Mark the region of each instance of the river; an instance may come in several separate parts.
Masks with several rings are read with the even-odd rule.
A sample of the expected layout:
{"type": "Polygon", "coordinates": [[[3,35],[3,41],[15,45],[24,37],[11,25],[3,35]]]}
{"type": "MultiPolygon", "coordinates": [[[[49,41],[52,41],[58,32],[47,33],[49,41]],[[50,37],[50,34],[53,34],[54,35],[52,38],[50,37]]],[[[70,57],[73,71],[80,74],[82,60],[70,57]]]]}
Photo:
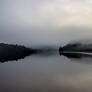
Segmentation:
{"type": "Polygon", "coordinates": [[[3,63],[0,63],[0,92],[92,92],[92,65],[91,61],[92,61],[91,57],[74,58],[70,58],[62,55],[60,56],[58,52],[56,50],[56,55],[55,53],[51,55],[50,54],[46,55],[48,54],[41,55],[41,54],[36,55],[32,55],[25,58],[26,59],[21,59],[17,61],[11,61],[3,63]]]}

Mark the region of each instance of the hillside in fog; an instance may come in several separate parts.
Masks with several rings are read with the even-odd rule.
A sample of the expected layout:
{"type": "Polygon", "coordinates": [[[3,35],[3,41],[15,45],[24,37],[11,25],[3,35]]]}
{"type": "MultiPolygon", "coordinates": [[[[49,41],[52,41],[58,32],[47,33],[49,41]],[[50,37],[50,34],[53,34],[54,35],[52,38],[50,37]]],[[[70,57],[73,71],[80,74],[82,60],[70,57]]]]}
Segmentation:
{"type": "Polygon", "coordinates": [[[92,52],[92,43],[85,43],[77,42],[75,43],[70,43],[66,45],[62,48],[64,52],[65,51],[71,51],[84,52],[92,52]]]}
{"type": "Polygon", "coordinates": [[[25,57],[26,56],[30,55],[36,52],[34,51],[36,50],[34,50],[30,48],[24,47],[26,46],[14,45],[8,44],[0,43],[0,62],[2,62],[12,60],[17,60],[25,57]]]}

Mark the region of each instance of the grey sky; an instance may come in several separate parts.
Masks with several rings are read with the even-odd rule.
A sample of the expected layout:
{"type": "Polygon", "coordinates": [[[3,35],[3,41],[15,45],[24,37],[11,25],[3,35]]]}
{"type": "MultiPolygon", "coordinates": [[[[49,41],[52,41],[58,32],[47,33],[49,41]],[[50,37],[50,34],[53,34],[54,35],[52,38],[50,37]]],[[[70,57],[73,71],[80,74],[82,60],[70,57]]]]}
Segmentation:
{"type": "Polygon", "coordinates": [[[0,13],[1,11],[0,18],[0,41],[3,42],[15,43],[30,44],[39,44],[37,43],[48,44],[56,44],[65,43],[69,41],[74,39],[87,38],[91,38],[92,34],[92,26],[91,28],[92,23],[91,18],[92,20],[92,0],[0,0],[0,13]]]}

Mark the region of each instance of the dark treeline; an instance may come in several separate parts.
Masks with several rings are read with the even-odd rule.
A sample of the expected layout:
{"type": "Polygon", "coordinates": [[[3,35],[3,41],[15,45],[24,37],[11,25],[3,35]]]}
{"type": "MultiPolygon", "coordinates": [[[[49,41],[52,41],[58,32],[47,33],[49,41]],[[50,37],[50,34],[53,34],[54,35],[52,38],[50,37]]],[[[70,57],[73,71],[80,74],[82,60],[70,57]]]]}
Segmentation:
{"type": "Polygon", "coordinates": [[[60,51],[71,51],[74,52],[72,51],[77,52],[87,52],[92,53],[92,44],[86,44],[82,43],[78,42],[80,43],[72,43],[68,44],[63,47],[60,47],[60,51]]]}
{"type": "Polygon", "coordinates": [[[36,50],[30,48],[24,47],[26,46],[16,45],[8,44],[0,43],[0,62],[3,62],[8,61],[21,59],[25,57],[34,53],[36,53],[36,50]]]}

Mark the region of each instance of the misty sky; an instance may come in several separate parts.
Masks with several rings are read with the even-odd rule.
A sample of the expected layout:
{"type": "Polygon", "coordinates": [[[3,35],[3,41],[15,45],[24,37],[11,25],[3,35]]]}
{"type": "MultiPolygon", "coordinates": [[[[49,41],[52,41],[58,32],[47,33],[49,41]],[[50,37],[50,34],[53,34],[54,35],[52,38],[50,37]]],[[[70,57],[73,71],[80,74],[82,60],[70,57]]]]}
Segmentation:
{"type": "Polygon", "coordinates": [[[0,0],[0,42],[14,43],[30,45],[45,44],[50,44],[59,45],[65,43],[66,43],[72,40],[83,39],[87,39],[92,37],[92,20],[91,22],[92,16],[92,0],[0,0]]]}

